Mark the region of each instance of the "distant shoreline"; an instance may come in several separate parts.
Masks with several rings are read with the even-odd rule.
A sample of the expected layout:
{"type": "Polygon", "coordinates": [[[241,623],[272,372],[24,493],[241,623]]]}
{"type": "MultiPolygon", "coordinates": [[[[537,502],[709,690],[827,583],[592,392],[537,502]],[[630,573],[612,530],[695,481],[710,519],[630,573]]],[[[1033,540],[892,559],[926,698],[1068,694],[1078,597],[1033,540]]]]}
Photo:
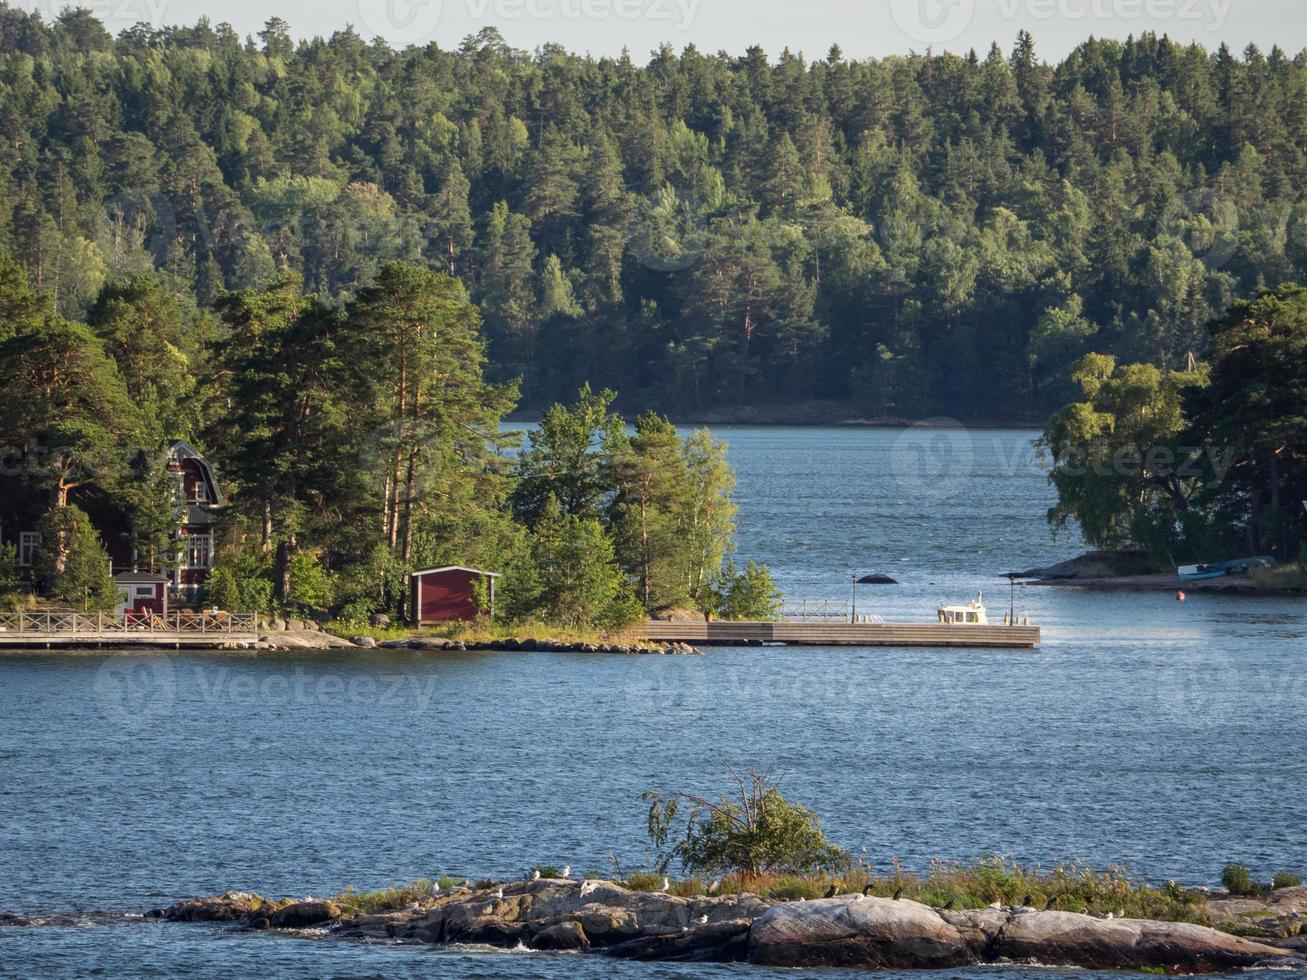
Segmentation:
{"type": "MultiPolygon", "coordinates": [[[[684,426],[763,426],[873,428],[906,428],[911,427],[987,429],[1041,429],[1047,420],[1009,418],[962,419],[940,416],[921,418],[893,417],[866,417],[844,403],[814,402],[779,406],[742,406],[682,414],[672,413],[667,416],[674,424],[684,426]]],[[[505,417],[507,424],[533,424],[540,421],[546,408],[521,408],[505,417]]]]}

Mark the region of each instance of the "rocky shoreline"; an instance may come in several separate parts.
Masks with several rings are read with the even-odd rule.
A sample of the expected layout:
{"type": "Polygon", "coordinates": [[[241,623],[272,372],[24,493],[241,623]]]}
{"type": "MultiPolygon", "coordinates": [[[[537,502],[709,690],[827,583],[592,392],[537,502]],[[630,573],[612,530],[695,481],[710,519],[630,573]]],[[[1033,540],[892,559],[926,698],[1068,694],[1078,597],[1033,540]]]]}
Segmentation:
{"type": "Polygon", "coordinates": [[[333,650],[355,649],[378,650],[407,650],[435,652],[488,651],[530,652],[534,651],[614,654],[625,655],[694,655],[700,653],[694,646],[680,642],[652,643],[636,641],[610,642],[566,641],[529,638],[510,638],[479,642],[427,636],[418,636],[379,641],[369,636],[342,637],[328,632],[312,621],[285,620],[261,624],[258,642],[239,642],[231,645],[234,649],[271,650],[333,650]]]}
{"type": "MultiPolygon", "coordinates": [[[[206,922],[240,930],[312,930],[312,935],[361,942],[392,941],[432,945],[475,944],[546,951],[571,951],[648,961],[746,962],[765,966],[939,969],[981,964],[1040,964],[1045,966],[1180,973],[1210,973],[1262,967],[1307,969],[1307,953],[1299,939],[1247,938],[1199,925],[1000,906],[966,910],[938,909],[912,901],[850,895],[810,901],[778,901],[750,894],[688,897],[632,891],[610,881],[545,879],[439,890],[401,910],[353,916],[324,898],[277,902],[240,892],[184,901],[146,914],[170,922],[206,922]]],[[[1307,905],[1307,888],[1286,889],[1281,904],[1295,911],[1307,905]]]]}

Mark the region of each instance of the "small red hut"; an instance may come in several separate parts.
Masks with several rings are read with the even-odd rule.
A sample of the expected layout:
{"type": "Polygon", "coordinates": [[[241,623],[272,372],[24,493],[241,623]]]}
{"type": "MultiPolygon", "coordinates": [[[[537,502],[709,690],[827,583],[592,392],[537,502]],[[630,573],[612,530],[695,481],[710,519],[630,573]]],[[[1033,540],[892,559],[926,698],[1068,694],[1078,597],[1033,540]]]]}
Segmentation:
{"type": "Polygon", "coordinates": [[[128,613],[144,616],[151,614],[167,616],[167,595],[168,579],[144,573],[126,572],[113,576],[119,592],[118,616],[121,617],[128,613]]]}
{"type": "Polygon", "coordinates": [[[501,574],[460,566],[447,566],[412,573],[412,593],[411,620],[419,626],[445,622],[473,620],[480,614],[475,599],[475,588],[478,581],[485,580],[488,585],[491,617],[494,611],[495,581],[501,574]]]}

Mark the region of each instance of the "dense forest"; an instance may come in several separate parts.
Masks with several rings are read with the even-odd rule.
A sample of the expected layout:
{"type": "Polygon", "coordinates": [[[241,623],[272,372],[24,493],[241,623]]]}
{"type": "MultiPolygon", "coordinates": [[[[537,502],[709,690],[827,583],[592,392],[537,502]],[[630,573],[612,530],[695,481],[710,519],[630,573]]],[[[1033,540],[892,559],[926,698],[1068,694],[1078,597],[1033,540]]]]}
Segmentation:
{"type": "Polygon", "coordinates": [[[289,272],[305,291],[345,303],[369,287],[386,261],[403,260],[458,277],[484,317],[491,381],[521,380],[523,405],[541,409],[587,381],[619,390],[627,409],[655,408],[682,418],[830,398],[865,416],[1043,417],[1076,395],[1070,369],[1087,352],[1168,368],[1203,350],[1205,323],[1259,288],[1307,277],[1307,55],[1181,46],[1151,34],[1124,42],[1089,40],[1057,66],[1043,62],[1025,33],[1011,50],[850,61],[834,46],[824,59],[660,49],[647,61],[583,57],[551,45],[530,54],[509,49],[491,28],[452,49],[392,50],[347,31],[297,44],[276,18],[254,39],[203,21],[191,28],[134,28],[112,38],[87,11],[66,11],[54,22],[0,5],[0,246],[24,262],[34,288],[71,321],[91,316],[104,286],[155,271],[182,307],[181,348],[204,353],[223,331],[211,309],[227,292],[267,287],[289,272]]]}

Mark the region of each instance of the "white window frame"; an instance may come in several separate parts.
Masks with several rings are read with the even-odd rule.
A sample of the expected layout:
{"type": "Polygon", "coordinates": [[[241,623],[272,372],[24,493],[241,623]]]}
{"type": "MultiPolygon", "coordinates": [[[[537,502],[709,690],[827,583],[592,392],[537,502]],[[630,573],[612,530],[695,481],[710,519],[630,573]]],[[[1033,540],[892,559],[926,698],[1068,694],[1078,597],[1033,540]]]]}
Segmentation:
{"type": "Polygon", "coordinates": [[[213,542],[212,534],[209,533],[186,535],[183,540],[185,545],[185,567],[189,570],[207,570],[211,568],[213,556],[212,552],[213,542]],[[204,564],[198,564],[193,560],[197,557],[196,550],[201,546],[204,564]]]}
{"type": "Polygon", "coordinates": [[[42,533],[33,531],[24,531],[20,533],[19,546],[19,566],[24,567],[31,567],[36,553],[40,548],[43,542],[42,533]]]}
{"type": "Polygon", "coordinates": [[[193,502],[197,504],[204,504],[209,502],[209,497],[207,491],[207,485],[202,475],[195,474],[195,492],[193,502]]]}

